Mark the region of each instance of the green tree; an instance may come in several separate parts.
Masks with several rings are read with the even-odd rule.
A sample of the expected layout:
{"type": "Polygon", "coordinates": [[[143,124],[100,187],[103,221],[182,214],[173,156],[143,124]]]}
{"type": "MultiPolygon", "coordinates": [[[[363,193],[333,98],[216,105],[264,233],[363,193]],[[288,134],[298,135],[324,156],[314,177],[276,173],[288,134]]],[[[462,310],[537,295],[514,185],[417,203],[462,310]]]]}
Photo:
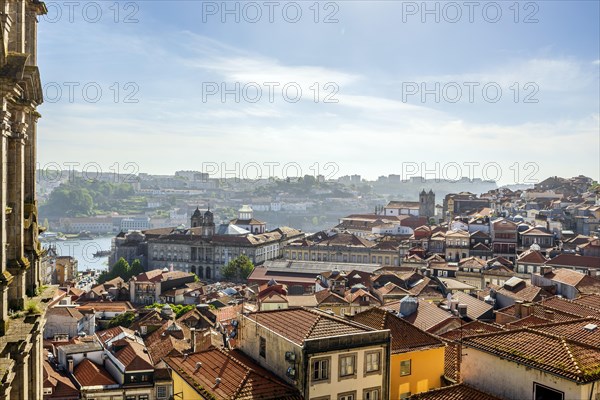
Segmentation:
{"type": "Polygon", "coordinates": [[[240,276],[243,280],[247,280],[250,275],[253,271],[255,267],[251,260],[247,257],[247,256],[243,255],[239,257],[243,259],[240,262],[240,276]]]}
{"type": "Polygon", "coordinates": [[[129,311],[122,314],[116,316],[109,321],[108,328],[116,327],[117,326],[121,326],[127,328],[132,324],[136,317],[134,312],[129,311]]]}
{"type": "Polygon", "coordinates": [[[98,278],[98,282],[100,284],[117,277],[121,277],[124,281],[128,281],[132,276],[144,272],[142,267],[140,261],[137,259],[133,261],[131,267],[129,264],[122,256],[113,266],[109,271],[105,271],[100,274],[98,278]]]}
{"type": "Polygon", "coordinates": [[[131,268],[128,262],[122,257],[121,257],[113,267],[111,271],[113,279],[115,277],[121,277],[125,280],[128,276],[131,270],[131,268]]]}
{"type": "Polygon", "coordinates": [[[130,266],[130,269],[129,274],[130,274],[129,278],[140,274],[144,272],[144,269],[139,259],[135,259],[130,266]]]}
{"type": "Polygon", "coordinates": [[[224,278],[228,280],[236,279],[245,280],[250,276],[255,267],[251,260],[245,255],[240,255],[240,256],[232,260],[226,265],[222,268],[221,272],[224,278]]]}
{"type": "Polygon", "coordinates": [[[233,260],[227,264],[222,267],[221,271],[221,275],[227,280],[233,280],[237,275],[237,267],[233,262],[233,260]]]}

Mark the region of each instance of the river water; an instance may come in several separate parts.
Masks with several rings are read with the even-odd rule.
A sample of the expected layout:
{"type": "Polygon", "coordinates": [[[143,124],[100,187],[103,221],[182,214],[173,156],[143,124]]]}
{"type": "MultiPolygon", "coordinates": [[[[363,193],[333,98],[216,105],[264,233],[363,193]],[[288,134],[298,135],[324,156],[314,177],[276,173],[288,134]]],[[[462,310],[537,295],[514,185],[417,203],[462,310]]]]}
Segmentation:
{"type": "Polygon", "coordinates": [[[112,236],[100,237],[89,240],[75,240],[71,239],[63,241],[56,241],[43,243],[44,248],[46,248],[50,245],[55,246],[59,256],[73,256],[78,262],[78,271],[84,271],[88,269],[103,270],[108,269],[108,256],[102,257],[93,257],[93,254],[101,250],[110,250],[112,236]]]}

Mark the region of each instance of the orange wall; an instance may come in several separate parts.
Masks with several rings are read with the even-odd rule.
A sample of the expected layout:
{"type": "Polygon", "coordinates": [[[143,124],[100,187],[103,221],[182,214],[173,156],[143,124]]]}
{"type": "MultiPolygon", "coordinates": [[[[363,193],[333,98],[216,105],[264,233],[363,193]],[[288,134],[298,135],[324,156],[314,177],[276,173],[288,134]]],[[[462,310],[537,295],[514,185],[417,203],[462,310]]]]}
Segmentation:
{"type": "Polygon", "coordinates": [[[444,373],[444,357],[445,347],[431,349],[397,354],[392,354],[391,359],[390,384],[390,398],[396,400],[400,398],[400,394],[408,392],[414,394],[441,387],[441,378],[444,373]],[[400,362],[406,360],[411,360],[411,374],[406,376],[400,376],[400,362]]]}

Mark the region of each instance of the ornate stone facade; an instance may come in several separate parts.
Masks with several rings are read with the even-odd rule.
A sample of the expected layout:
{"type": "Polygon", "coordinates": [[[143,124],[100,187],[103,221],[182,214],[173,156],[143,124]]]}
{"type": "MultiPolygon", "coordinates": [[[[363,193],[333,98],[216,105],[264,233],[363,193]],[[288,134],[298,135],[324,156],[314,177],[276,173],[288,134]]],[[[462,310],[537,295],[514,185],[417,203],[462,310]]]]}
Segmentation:
{"type": "Polygon", "coordinates": [[[34,307],[26,317],[18,314],[9,317],[9,310],[15,313],[24,308],[29,296],[36,296],[41,280],[41,269],[42,249],[38,239],[37,203],[35,196],[36,147],[36,123],[40,116],[35,108],[42,103],[42,89],[36,57],[38,16],[47,13],[44,3],[37,0],[0,0],[0,186],[0,383],[0,398],[13,399],[42,399],[42,351],[41,332],[44,320],[34,307]]]}

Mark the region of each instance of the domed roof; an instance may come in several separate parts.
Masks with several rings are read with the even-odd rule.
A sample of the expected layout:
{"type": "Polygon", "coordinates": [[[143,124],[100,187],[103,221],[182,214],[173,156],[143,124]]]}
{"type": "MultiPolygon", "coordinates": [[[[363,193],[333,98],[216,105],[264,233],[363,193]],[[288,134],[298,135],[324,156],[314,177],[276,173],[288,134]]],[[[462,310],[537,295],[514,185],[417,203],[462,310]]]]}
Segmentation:
{"type": "Polygon", "coordinates": [[[252,208],[248,205],[242,205],[242,206],[238,211],[238,212],[243,213],[249,213],[253,212],[252,208]]]}
{"type": "Polygon", "coordinates": [[[193,217],[200,217],[201,215],[201,213],[198,207],[197,207],[192,216],[193,217]]]}
{"type": "Polygon", "coordinates": [[[170,305],[169,304],[165,304],[162,308],[161,311],[161,315],[164,316],[169,317],[173,315],[173,311],[170,305]]]}

